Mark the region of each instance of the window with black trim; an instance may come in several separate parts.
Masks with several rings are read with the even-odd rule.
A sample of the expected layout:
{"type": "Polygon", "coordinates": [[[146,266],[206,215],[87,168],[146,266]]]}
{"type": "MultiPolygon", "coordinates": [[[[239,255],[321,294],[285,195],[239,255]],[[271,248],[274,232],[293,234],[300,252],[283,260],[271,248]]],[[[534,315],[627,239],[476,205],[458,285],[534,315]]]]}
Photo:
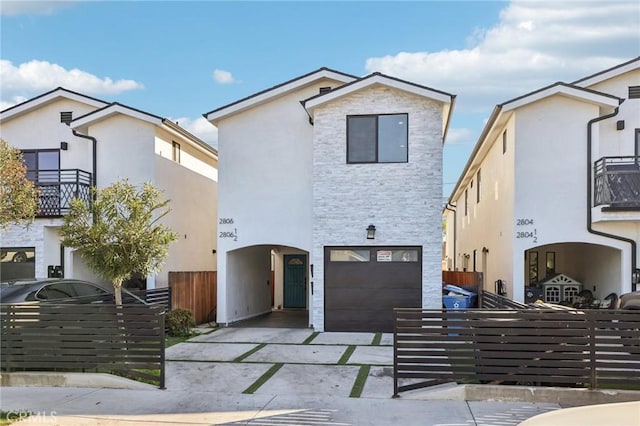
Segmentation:
{"type": "Polygon", "coordinates": [[[48,181],[59,182],[60,161],[60,152],[57,148],[52,150],[23,150],[22,153],[24,163],[27,169],[26,177],[30,180],[37,182],[46,182],[48,181]]]}
{"type": "Polygon", "coordinates": [[[506,153],[507,147],[507,132],[508,131],[504,130],[502,136],[502,144],[503,154],[506,153]]]}
{"type": "Polygon", "coordinates": [[[408,114],[369,115],[353,116],[347,116],[347,163],[393,163],[408,162],[408,114]]]}
{"type": "Polygon", "coordinates": [[[477,198],[476,202],[479,203],[481,198],[481,170],[478,170],[476,177],[476,194],[477,198]]]}
{"type": "Polygon", "coordinates": [[[181,150],[180,145],[180,144],[174,141],[172,143],[172,158],[174,162],[180,163],[181,150]]]}
{"type": "Polygon", "coordinates": [[[468,214],[468,190],[465,190],[464,199],[464,203],[465,205],[464,210],[464,215],[467,216],[468,214]]]}
{"type": "Polygon", "coordinates": [[[529,284],[533,284],[538,282],[538,251],[530,251],[529,254],[529,284]]]}

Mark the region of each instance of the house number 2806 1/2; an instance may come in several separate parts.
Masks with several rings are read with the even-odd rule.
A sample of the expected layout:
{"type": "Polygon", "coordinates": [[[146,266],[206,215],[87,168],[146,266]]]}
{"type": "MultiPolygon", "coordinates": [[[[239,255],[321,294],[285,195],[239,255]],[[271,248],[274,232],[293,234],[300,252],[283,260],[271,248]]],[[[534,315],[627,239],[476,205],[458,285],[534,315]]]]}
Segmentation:
{"type": "Polygon", "coordinates": [[[235,227],[233,231],[225,231],[219,232],[219,238],[233,238],[234,241],[237,241],[237,230],[235,227]]]}

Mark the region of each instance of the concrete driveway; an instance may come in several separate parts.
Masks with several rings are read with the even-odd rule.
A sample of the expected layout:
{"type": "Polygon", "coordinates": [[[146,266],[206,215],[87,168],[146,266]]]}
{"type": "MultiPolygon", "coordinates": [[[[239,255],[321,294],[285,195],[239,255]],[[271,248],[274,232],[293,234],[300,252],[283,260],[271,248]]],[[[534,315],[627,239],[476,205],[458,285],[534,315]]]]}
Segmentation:
{"type": "Polygon", "coordinates": [[[307,425],[515,425],[535,415],[560,408],[559,404],[485,401],[466,401],[458,386],[452,385],[424,391],[405,392],[399,399],[393,399],[393,356],[392,335],[372,333],[316,333],[308,329],[256,328],[222,328],[168,348],[166,352],[166,391],[151,386],[134,389],[112,389],[97,387],[5,387],[1,389],[0,402],[4,411],[27,410],[35,413],[20,425],[36,424],[65,425],[129,425],[133,424],[184,425],[239,424],[264,425],[284,424],[307,425]]]}

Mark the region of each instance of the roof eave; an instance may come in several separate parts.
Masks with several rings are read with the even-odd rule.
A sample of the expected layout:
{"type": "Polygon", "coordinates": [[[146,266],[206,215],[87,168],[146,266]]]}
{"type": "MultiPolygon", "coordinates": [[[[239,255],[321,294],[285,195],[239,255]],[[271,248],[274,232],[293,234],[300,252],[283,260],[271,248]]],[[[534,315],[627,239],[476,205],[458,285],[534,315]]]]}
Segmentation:
{"type": "Polygon", "coordinates": [[[379,73],[375,73],[360,79],[359,79],[329,92],[311,97],[303,102],[305,108],[309,114],[312,114],[314,109],[322,105],[343,97],[360,90],[377,85],[382,85],[400,90],[420,96],[432,99],[445,104],[451,104],[455,96],[451,94],[415,84],[391,77],[379,73]]]}
{"type": "Polygon", "coordinates": [[[318,70],[297,78],[280,84],[209,112],[203,114],[204,117],[214,125],[216,125],[225,118],[289,93],[323,79],[329,79],[344,83],[348,83],[357,79],[357,77],[326,68],[322,68],[318,70]]]}
{"type": "Polygon", "coordinates": [[[62,87],[59,87],[48,92],[42,94],[6,109],[0,112],[0,121],[5,121],[33,110],[62,98],[71,100],[89,105],[97,108],[101,108],[109,104],[109,103],[96,98],[84,95],[80,93],[69,90],[62,87]]]}

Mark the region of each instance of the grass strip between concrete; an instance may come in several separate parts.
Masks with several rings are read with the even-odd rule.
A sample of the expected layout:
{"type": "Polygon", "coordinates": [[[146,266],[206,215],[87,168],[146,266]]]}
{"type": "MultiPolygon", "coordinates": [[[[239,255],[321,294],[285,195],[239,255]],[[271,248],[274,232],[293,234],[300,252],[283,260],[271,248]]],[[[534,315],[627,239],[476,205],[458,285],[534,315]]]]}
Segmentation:
{"type": "Polygon", "coordinates": [[[369,375],[371,365],[362,365],[357,376],[351,391],[349,397],[354,398],[359,398],[362,393],[367,379],[369,375]]]}
{"type": "Polygon", "coordinates": [[[276,363],[251,385],[241,393],[245,394],[253,394],[279,370],[285,363],[276,363]]]}
{"type": "Polygon", "coordinates": [[[260,343],[259,345],[245,353],[234,359],[233,362],[241,362],[248,357],[254,353],[261,349],[267,345],[266,343],[260,343]]]}
{"type": "Polygon", "coordinates": [[[376,332],[373,338],[371,345],[375,346],[379,346],[381,342],[382,337],[382,333],[380,332],[376,332]]]}
{"type": "Polygon", "coordinates": [[[353,353],[355,351],[356,347],[355,345],[350,345],[345,351],[339,360],[337,364],[342,365],[346,364],[353,353]]]}
{"type": "Polygon", "coordinates": [[[313,332],[309,337],[302,342],[303,345],[307,345],[309,344],[318,336],[319,332],[313,332]]]}

